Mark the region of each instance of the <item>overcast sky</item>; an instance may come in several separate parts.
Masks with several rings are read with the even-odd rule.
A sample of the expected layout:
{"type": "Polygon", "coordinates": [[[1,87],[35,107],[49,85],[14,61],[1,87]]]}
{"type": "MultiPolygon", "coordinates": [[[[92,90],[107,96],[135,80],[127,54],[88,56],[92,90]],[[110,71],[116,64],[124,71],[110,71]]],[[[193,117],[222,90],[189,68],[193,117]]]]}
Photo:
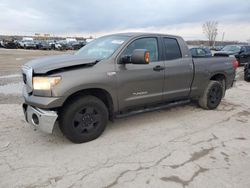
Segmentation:
{"type": "Polygon", "coordinates": [[[21,34],[32,35],[35,33],[50,33],[51,35],[74,36],[87,36],[91,35],[96,37],[108,33],[133,31],[156,32],[181,35],[187,40],[194,39],[204,39],[205,37],[202,31],[202,24],[209,20],[215,20],[219,22],[219,33],[217,39],[221,40],[223,31],[225,33],[225,40],[232,40],[245,41],[250,39],[250,0],[156,0],[70,0],[4,0],[0,0],[0,34],[21,34]]]}

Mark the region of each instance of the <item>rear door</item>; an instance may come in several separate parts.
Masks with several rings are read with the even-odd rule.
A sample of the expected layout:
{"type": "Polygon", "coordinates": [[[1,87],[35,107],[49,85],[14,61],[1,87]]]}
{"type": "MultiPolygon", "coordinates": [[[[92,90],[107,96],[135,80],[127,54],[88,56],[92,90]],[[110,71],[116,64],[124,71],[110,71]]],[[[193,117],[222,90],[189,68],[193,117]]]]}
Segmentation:
{"type": "Polygon", "coordinates": [[[158,37],[144,37],[142,38],[138,38],[129,43],[127,47],[123,51],[121,55],[118,59],[119,60],[123,55],[130,56],[135,49],[145,49],[149,50],[150,54],[150,63],[145,65],[143,64],[140,65],[136,64],[116,64],[116,74],[118,82],[118,87],[117,87],[119,106],[120,110],[121,110],[135,106],[139,106],[161,102],[162,102],[162,96],[164,80],[164,61],[160,59],[160,52],[159,41],[158,37]]]}
{"type": "Polygon", "coordinates": [[[192,57],[190,55],[186,54],[182,54],[181,47],[179,44],[179,42],[185,42],[181,40],[179,41],[177,39],[173,38],[164,37],[163,42],[165,47],[164,49],[165,59],[164,64],[165,62],[165,78],[164,85],[163,98],[165,101],[169,101],[174,100],[185,98],[189,96],[191,86],[193,78],[193,73],[194,73],[192,57]]]}

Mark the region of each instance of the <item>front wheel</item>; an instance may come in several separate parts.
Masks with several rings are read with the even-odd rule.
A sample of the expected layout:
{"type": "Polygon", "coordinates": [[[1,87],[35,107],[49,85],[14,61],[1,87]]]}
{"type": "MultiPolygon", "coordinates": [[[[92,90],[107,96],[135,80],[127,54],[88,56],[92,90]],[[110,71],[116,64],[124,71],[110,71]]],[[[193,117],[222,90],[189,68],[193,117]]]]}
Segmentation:
{"type": "Polygon", "coordinates": [[[205,109],[207,109],[211,110],[217,108],[217,107],[220,103],[224,93],[222,83],[218,81],[210,81],[208,85],[204,91],[203,95],[200,97],[199,102],[199,106],[205,109]]]}
{"type": "Polygon", "coordinates": [[[84,96],[82,97],[78,97],[72,101],[68,102],[63,108],[60,114],[59,121],[60,128],[64,135],[70,140],[75,143],[81,143],[90,141],[95,139],[100,136],[103,132],[107,124],[108,120],[108,112],[107,108],[103,102],[99,99],[93,96],[84,96]]]}

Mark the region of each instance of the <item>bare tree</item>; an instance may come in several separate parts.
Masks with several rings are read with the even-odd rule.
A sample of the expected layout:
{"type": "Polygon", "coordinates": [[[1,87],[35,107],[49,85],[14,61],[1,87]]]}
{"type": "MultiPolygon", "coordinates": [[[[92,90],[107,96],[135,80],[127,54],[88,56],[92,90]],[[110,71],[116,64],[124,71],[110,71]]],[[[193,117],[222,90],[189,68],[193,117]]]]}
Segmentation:
{"type": "Polygon", "coordinates": [[[203,31],[207,38],[209,42],[209,46],[213,46],[215,42],[218,32],[218,22],[216,21],[206,21],[208,22],[204,23],[202,27],[203,31]]]}

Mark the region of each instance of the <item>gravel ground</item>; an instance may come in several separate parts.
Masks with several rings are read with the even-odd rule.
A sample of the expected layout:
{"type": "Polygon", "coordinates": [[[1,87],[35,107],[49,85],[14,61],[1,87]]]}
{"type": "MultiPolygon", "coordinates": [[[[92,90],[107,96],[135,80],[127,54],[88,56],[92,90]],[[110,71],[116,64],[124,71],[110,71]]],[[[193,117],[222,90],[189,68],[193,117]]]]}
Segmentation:
{"type": "Polygon", "coordinates": [[[55,53],[51,51],[12,50],[8,51],[0,49],[0,187],[23,187],[27,188],[40,187],[95,187],[134,187],[138,188],[155,187],[209,187],[216,187],[220,188],[231,187],[250,188],[250,182],[250,125],[249,121],[250,115],[250,85],[242,80],[242,67],[238,71],[238,79],[234,88],[229,90],[218,109],[210,111],[200,109],[195,104],[191,104],[116,120],[108,125],[107,129],[101,137],[91,142],[83,144],[72,144],[63,136],[57,126],[52,135],[33,130],[24,120],[21,107],[22,99],[20,90],[22,86],[18,68],[26,61],[14,58],[31,59],[35,57],[55,53]]]}

